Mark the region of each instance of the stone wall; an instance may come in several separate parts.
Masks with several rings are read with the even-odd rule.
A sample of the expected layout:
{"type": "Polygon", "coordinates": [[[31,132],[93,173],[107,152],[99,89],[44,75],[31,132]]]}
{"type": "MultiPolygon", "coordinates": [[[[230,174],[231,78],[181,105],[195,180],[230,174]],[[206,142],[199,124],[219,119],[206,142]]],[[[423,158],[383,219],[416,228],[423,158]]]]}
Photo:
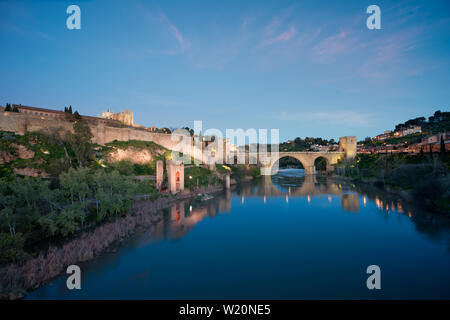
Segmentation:
{"type": "MultiPolygon", "coordinates": [[[[149,131],[126,127],[123,128],[100,125],[89,124],[93,137],[93,142],[103,145],[114,140],[124,141],[135,140],[152,141],[168,149],[172,149],[181,141],[181,137],[174,137],[170,134],[147,132],[149,131]]],[[[53,130],[62,134],[66,131],[73,131],[73,123],[68,121],[56,121],[53,119],[49,119],[35,115],[30,115],[21,113],[5,112],[0,112],[0,130],[4,131],[8,131],[23,135],[27,132],[33,132],[53,130]]]]}

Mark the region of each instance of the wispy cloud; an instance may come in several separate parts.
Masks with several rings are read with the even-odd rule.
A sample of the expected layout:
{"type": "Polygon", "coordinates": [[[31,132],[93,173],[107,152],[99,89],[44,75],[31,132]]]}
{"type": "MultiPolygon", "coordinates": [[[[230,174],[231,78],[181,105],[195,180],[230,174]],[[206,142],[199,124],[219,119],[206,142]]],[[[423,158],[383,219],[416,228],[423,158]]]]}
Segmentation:
{"type": "Polygon", "coordinates": [[[322,40],[312,48],[312,52],[315,57],[324,62],[332,62],[336,60],[340,54],[349,53],[354,49],[356,40],[350,37],[350,32],[342,31],[334,35],[328,37],[322,40]]]}
{"type": "Polygon", "coordinates": [[[171,33],[178,42],[181,47],[181,48],[186,49],[187,45],[183,36],[179,29],[170,21],[164,13],[160,13],[159,21],[163,24],[166,25],[171,33]]]}
{"type": "MultiPolygon", "coordinates": [[[[172,56],[173,55],[185,52],[190,48],[190,43],[183,34],[179,27],[177,27],[175,23],[171,21],[165,13],[159,9],[152,10],[147,7],[142,1],[136,1],[137,5],[144,16],[154,29],[155,26],[159,26],[161,34],[168,34],[176,41],[177,46],[173,46],[169,42],[167,47],[165,48],[161,46],[157,48],[145,48],[144,51],[150,54],[156,54],[172,56]]],[[[168,39],[170,37],[165,37],[168,39]]]]}
{"type": "Polygon", "coordinates": [[[288,41],[294,37],[297,33],[296,28],[293,26],[292,26],[287,30],[274,37],[269,38],[264,40],[261,44],[260,47],[264,47],[270,45],[280,42],[284,42],[288,41]]]}
{"type": "Polygon", "coordinates": [[[393,75],[416,75],[420,72],[420,68],[416,65],[412,65],[408,56],[420,45],[423,38],[424,29],[418,25],[400,30],[390,35],[371,42],[368,46],[371,50],[369,56],[357,71],[363,77],[375,79],[391,77],[393,75]]]}

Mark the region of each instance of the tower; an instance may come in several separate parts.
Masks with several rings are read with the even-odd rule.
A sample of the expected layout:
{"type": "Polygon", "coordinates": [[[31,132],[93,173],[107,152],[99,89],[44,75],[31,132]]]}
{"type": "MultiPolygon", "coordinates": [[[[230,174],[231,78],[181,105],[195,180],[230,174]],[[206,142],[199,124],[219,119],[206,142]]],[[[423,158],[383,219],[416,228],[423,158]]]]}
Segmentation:
{"type": "Polygon", "coordinates": [[[344,152],[345,154],[345,158],[351,159],[355,157],[356,156],[357,148],[357,140],[356,136],[347,136],[339,138],[339,146],[338,151],[340,152],[344,152]]]}

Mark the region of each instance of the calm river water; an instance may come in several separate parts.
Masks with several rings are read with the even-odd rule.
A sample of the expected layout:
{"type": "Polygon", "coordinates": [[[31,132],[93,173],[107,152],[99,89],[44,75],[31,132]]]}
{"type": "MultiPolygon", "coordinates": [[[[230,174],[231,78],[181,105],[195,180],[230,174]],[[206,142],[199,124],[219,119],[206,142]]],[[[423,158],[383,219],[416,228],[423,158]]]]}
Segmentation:
{"type": "Polygon", "coordinates": [[[217,195],[214,199],[203,202],[181,202],[169,209],[158,213],[162,219],[146,231],[140,232],[120,246],[115,253],[108,253],[92,261],[80,264],[82,275],[82,289],[69,291],[66,287],[67,275],[64,274],[49,284],[28,295],[28,299],[300,299],[331,299],[362,298],[379,299],[402,298],[450,298],[450,221],[407,205],[396,198],[373,190],[362,190],[354,186],[330,182],[322,177],[304,177],[301,169],[285,169],[275,176],[250,184],[239,186],[233,191],[217,195]],[[381,269],[381,290],[368,290],[366,286],[367,275],[366,270],[369,265],[378,265],[381,269]]]}

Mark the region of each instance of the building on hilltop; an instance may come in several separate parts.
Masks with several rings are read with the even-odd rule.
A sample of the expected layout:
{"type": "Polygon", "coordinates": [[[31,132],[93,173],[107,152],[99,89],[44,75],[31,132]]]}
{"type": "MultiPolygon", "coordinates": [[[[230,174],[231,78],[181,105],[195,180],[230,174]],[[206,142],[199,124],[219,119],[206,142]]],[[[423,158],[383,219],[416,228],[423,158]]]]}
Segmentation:
{"type": "Polygon", "coordinates": [[[132,112],[129,111],[131,110],[126,109],[122,112],[118,113],[111,112],[108,108],[108,111],[103,111],[101,117],[100,115],[98,116],[105,119],[109,119],[118,121],[124,124],[129,126],[136,127],[144,128],[144,126],[134,124],[134,116],[132,112]]]}
{"type": "Polygon", "coordinates": [[[398,130],[395,131],[394,134],[395,137],[400,137],[416,133],[421,133],[422,131],[421,126],[414,125],[406,128],[402,128],[398,130]]]}
{"type": "Polygon", "coordinates": [[[388,130],[386,131],[382,134],[378,135],[373,138],[373,140],[378,141],[380,141],[385,140],[390,138],[392,134],[392,131],[388,130]]]}

